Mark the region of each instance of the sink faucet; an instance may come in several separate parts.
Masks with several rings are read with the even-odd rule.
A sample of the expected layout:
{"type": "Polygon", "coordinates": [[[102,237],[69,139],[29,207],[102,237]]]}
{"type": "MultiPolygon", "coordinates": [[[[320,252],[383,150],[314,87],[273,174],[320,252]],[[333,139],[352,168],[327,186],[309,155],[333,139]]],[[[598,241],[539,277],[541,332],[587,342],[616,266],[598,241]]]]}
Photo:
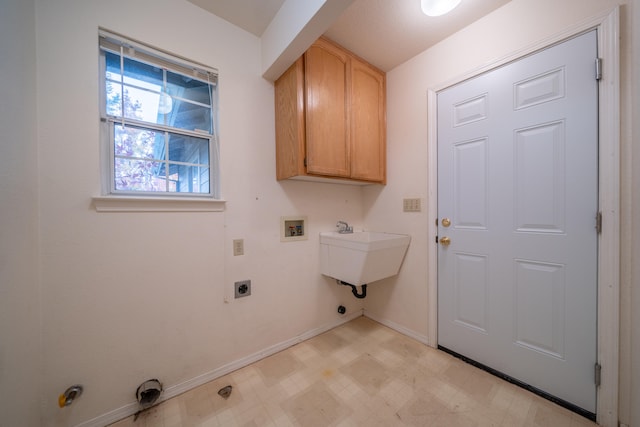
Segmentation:
{"type": "Polygon", "coordinates": [[[336,225],[337,228],[339,233],[344,234],[349,233],[353,233],[353,227],[348,225],[348,223],[344,221],[338,221],[336,225]]]}

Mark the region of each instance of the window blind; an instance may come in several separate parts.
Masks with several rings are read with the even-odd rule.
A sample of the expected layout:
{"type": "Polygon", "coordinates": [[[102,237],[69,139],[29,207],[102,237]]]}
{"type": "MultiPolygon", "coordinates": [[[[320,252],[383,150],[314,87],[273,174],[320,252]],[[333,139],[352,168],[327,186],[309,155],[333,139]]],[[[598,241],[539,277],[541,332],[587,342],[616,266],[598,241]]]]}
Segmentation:
{"type": "Polygon", "coordinates": [[[171,53],[162,51],[113,33],[108,32],[104,30],[99,30],[99,45],[101,49],[115,53],[120,55],[122,49],[123,54],[128,57],[184,75],[217,86],[218,70],[183,58],[171,53]],[[178,58],[179,62],[172,59],[172,57],[178,58]]]}

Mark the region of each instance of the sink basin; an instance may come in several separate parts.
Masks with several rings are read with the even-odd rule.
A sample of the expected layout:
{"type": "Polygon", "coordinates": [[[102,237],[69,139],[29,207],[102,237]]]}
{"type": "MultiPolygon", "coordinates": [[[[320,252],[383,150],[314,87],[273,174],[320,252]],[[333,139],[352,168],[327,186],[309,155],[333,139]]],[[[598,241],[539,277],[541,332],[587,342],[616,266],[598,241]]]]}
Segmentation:
{"type": "Polygon", "coordinates": [[[343,234],[336,232],[320,232],[320,272],[324,275],[358,286],[396,275],[399,271],[401,265],[410,242],[410,235],[366,231],[343,234]]]}

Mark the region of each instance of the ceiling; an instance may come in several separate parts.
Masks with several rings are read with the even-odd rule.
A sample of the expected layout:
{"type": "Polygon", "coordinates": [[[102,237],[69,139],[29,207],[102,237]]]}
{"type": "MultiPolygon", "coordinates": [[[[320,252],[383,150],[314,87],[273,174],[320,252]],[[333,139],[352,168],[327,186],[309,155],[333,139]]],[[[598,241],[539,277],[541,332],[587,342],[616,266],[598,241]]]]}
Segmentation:
{"type": "MultiPolygon", "coordinates": [[[[327,29],[324,35],[384,71],[390,70],[505,4],[511,0],[462,0],[461,4],[449,14],[439,17],[429,17],[421,13],[419,0],[354,0],[341,16],[327,29]]],[[[188,0],[204,9],[260,37],[285,0],[188,0]]]]}

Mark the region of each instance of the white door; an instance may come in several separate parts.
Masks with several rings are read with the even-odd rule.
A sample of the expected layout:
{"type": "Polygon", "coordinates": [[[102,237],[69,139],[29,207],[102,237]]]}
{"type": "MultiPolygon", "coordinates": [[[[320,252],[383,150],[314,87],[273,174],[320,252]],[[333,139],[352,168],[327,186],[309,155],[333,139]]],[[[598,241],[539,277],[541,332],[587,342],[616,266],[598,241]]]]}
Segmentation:
{"type": "Polygon", "coordinates": [[[438,344],[443,347],[562,400],[568,405],[594,414],[596,406],[595,370],[597,343],[597,185],[597,82],[595,77],[596,35],[593,31],[464,82],[438,93],[438,344]]]}

